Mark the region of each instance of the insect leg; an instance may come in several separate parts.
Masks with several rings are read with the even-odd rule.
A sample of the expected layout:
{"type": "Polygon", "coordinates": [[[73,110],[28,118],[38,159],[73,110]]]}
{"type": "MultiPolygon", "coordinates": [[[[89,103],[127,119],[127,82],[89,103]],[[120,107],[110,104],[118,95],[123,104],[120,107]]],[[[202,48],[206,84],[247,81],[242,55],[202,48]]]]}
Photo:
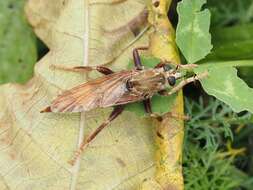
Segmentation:
{"type": "MultiPolygon", "coordinates": [[[[151,100],[149,99],[147,99],[143,101],[145,109],[146,112],[150,114],[150,116],[155,118],[159,121],[162,121],[163,119],[164,118],[160,115],[152,112],[151,107],[151,100]]],[[[182,120],[189,120],[189,116],[187,116],[171,112],[167,112],[166,114],[173,118],[179,119],[182,120]]],[[[161,95],[164,95],[164,93],[167,93],[166,90],[164,90],[157,92],[161,95]]]]}
{"type": "Polygon", "coordinates": [[[171,90],[167,92],[163,91],[160,91],[160,94],[163,95],[168,96],[173,94],[174,93],[175,93],[180,90],[186,85],[192,82],[199,80],[208,76],[208,72],[204,72],[204,73],[197,75],[194,76],[183,80],[177,85],[171,89],[171,90]]]}
{"type": "Polygon", "coordinates": [[[167,66],[174,65],[176,67],[175,71],[176,71],[180,69],[189,70],[196,68],[198,65],[194,64],[188,64],[184,65],[180,64],[176,64],[172,62],[166,61],[162,61],[156,65],[155,68],[159,68],[167,66]]]}
{"type": "Polygon", "coordinates": [[[89,72],[93,70],[96,70],[101,73],[106,75],[114,73],[112,70],[106,67],[102,66],[93,66],[95,67],[89,66],[83,66],[69,67],[57,65],[51,65],[50,67],[54,69],[65,70],[63,71],[79,72],[89,72]]]}
{"type": "Polygon", "coordinates": [[[106,127],[115,119],[121,114],[124,109],[124,106],[120,105],[114,108],[108,119],[104,122],[96,129],[86,138],[84,140],[81,144],[79,148],[75,153],[74,158],[70,161],[68,162],[72,165],[74,165],[75,162],[84,150],[89,144],[92,140],[94,140],[97,135],[106,127]]]}
{"type": "Polygon", "coordinates": [[[133,51],[133,56],[135,68],[138,70],[142,70],[143,69],[143,65],[141,63],[140,56],[138,51],[141,50],[148,50],[148,47],[137,47],[139,48],[135,48],[133,51]]]}
{"type": "Polygon", "coordinates": [[[159,121],[162,121],[162,117],[159,115],[152,112],[151,101],[151,100],[149,97],[147,100],[146,98],[143,102],[145,110],[149,115],[150,113],[150,116],[155,118],[159,121]]]}
{"type": "Polygon", "coordinates": [[[189,64],[181,65],[183,64],[179,64],[177,65],[179,69],[180,69],[190,70],[195,68],[199,65],[195,64],[189,64]]]}
{"type": "MultiPolygon", "coordinates": [[[[164,118],[160,115],[152,112],[151,105],[151,99],[149,99],[151,98],[147,99],[143,101],[145,109],[145,111],[149,114],[151,115],[149,116],[156,118],[158,121],[162,121],[163,119],[164,118]]],[[[188,120],[189,118],[190,117],[186,116],[180,114],[169,112],[166,113],[171,117],[178,119],[188,120]]]]}
{"type": "Polygon", "coordinates": [[[152,114],[151,101],[151,100],[149,97],[147,100],[146,98],[143,102],[145,110],[147,113],[152,114]]]}
{"type": "Polygon", "coordinates": [[[172,64],[174,68],[175,66],[179,65],[174,62],[163,60],[159,62],[155,67],[156,68],[160,68],[165,66],[167,65],[171,66],[172,64]]]}
{"type": "MultiPolygon", "coordinates": [[[[106,67],[102,66],[96,66],[94,67],[90,67],[89,66],[90,71],[95,70],[96,70],[101,73],[105,75],[108,75],[113,73],[115,72],[110,69],[106,67]]],[[[78,66],[74,68],[77,69],[85,69],[89,67],[86,66],[87,67],[82,66],[78,66]]]]}

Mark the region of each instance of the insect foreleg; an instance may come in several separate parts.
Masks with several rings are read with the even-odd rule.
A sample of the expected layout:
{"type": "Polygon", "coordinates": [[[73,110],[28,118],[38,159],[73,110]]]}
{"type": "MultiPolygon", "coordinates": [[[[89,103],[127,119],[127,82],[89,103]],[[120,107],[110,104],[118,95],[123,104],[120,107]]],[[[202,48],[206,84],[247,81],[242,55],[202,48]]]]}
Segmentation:
{"type": "Polygon", "coordinates": [[[179,91],[180,90],[186,85],[190,83],[204,78],[208,76],[208,72],[203,72],[205,73],[202,73],[198,75],[196,75],[194,76],[183,80],[177,85],[171,89],[169,90],[171,91],[160,91],[159,95],[160,94],[166,96],[172,95],[173,94],[179,91]]]}
{"type": "Polygon", "coordinates": [[[62,70],[66,71],[77,72],[89,72],[93,70],[96,70],[101,73],[106,75],[114,73],[112,70],[106,67],[102,66],[93,66],[95,67],[89,66],[83,66],[69,67],[57,65],[51,65],[50,67],[54,69],[62,70]]]}
{"type": "Polygon", "coordinates": [[[76,151],[73,159],[68,162],[72,165],[73,165],[84,150],[92,140],[94,140],[97,135],[106,127],[115,119],[121,114],[124,109],[124,106],[120,105],[114,108],[108,119],[104,122],[96,129],[86,138],[84,140],[81,144],[78,150],[76,151]]]}
{"type": "Polygon", "coordinates": [[[148,50],[148,47],[137,47],[139,48],[135,48],[133,51],[133,56],[135,68],[138,70],[143,70],[143,65],[141,63],[140,56],[138,51],[141,50],[148,50]]]}
{"type": "Polygon", "coordinates": [[[186,70],[190,70],[195,68],[199,65],[193,64],[188,64],[184,65],[180,64],[176,64],[172,62],[166,61],[162,61],[156,65],[155,68],[159,68],[163,67],[167,65],[174,65],[176,67],[175,71],[182,69],[186,70]]]}
{"type": "Polygon", "coordinates": [[[183,64],[178,64],[177,66],[177,70],[178,69],[191,70],[197,67],[199,65],[195,64],[189,64],[181,65],[183,64]]]}

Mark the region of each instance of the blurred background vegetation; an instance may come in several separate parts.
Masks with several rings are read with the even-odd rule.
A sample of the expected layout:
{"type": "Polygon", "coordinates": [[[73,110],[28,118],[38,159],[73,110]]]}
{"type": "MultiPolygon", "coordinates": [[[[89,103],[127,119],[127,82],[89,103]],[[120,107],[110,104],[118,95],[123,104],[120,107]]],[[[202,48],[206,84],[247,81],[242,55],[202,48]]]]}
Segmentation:
{"type": "MultiPolygon", "coordinates": [[[[253,190],[253,135],[252,114],[244,112],[238,114],[234,113],[228,106],[214,98],[206,95],[199,85],[193,85],[186,86],[184,90],[186,96],[185,103],[186,112],[192,117],[190,121],[186,122],[186,130],[183,162],[186,190],[253,190]]],[[[211,12],[211,27],[212,43],[214,47],[211,53],[202,62],[216,60],[214,61],[253,59],[253,0],[207,0],[207,7],[211,12]]],[[[249,67],[238,70],[238,75],[251,87],[253,87],[253,69],[249,67]]]]}
{"type": "MultiPolygon", "coordinates": [[[[253,190],[253,136],[252,115],[246,112],[236,114],[226,105],[212,97],[206,95],[199,84],[193,84],[186,87],[184,90],[186,96],[185,101],[185,106],[186,114],[190,115],[191,119],[186,123],[183,164],[186,190],[226,190],[230,189],[243,190],[253,190]]],[[[0,2],[0,84],[11,82],[25,83],[32,77],[33,69],[35,62],[45,55],[48,50],[39,39],[37,39],[31,28],[25,18],[23,7],[24,8],[25,0],[4,0],[0,2]]],[[[253,59],[253,0],[208,0],[206,7],[210,9],[212,16],[211,28],[212,40],[214,47],[211,54],[203,61],[222,60],[253,59]]],[[[249,86],[253,87],[253,75],[252,68],[244,68],[239,70],[238,75],[245,80],[249,86]]],[[[174,1],[175,6],[172,6],[169,15],[176,28],[177,18],[175,9],[177,1],[174,1]]]]}
{"type": "Polygon", "coordinates": [[[33,72],[33,68],[36,61],[46,53],[47,49],[42,43],[39,39],[37,39],[26,19],[24,11],[24,7],[26,0],[4,0],[0,2],[0,84],[11,82],[25,83],[27,81],[32,77],[33,72]]]}

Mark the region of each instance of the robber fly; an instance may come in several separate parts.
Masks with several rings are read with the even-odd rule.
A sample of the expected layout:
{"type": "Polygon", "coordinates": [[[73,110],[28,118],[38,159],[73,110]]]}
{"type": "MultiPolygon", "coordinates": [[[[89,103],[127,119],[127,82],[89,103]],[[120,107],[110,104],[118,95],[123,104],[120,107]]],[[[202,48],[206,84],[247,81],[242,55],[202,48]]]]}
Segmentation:
{"type": "Polygon", "coordinates": [[[148,48],[141,47],[133,50],[133,56],[135,68],[131,70],[125,70],[118,72],[114,72],[108,68],[102,66],[90,67],[82,66],[71,68],[65,68],[61,67],[60,69],[78,72],[96,70],[105,76],[89,81],[64,92],[54,99],[51,105],[40,112],[83,112],[98,108],[104,108],[114,106],[114,108],[108,119],[104,122],[84,140],[71,163],[74,163],[77,158],[88,144],[107,126],[118,116],[122,113],[125,104],[142,101],[144,102],[144,107],[147,113],[152,114],[151,103],[150,98],[157,93],[168,96],[180,90],[184,85],[204,77],[204,75],[199,75],[183,80],[178,84],[176,86],[176,80],[182,77],[180,69],[189,69],[197,65],[185,65],[177,66],[173,69],[172,65],[161,62],[154,68],[145,68],[142,66],[138,50],[145,50],[148,48]],[[169,87],[170,91],[166,91],[169,87]]]}

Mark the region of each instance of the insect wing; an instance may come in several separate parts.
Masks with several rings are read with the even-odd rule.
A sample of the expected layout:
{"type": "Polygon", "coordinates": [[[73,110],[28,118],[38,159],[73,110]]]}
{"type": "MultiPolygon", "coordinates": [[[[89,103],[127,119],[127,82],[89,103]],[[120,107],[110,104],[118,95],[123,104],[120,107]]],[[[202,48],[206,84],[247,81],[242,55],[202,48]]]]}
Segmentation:
{"type": "MultiPolygon", "coordinates": [[[[126,85],[126,81],[131,77],[133,71],[120,71],[122,72],[115,73],[101,77],[97,79],[87,82],[71,89],[64,92],[55,99],[51,104],[50,108],[52,112],[77,112],[88,111],[95,108],[102,107],[108,107],[117,104],[118,100],[123,99],[120,97],[124,97],[124,94],[127,93],[126,85]]],[[[123,103],[125,102],[119,101],[123,103]]]]}
{"type": "Polygon", "coordinates": [[[139,95],[129,92],[125,93],[116,101],[114,105],[120,105],[130,103],[136,102],[144,99],[139,95]]]}

